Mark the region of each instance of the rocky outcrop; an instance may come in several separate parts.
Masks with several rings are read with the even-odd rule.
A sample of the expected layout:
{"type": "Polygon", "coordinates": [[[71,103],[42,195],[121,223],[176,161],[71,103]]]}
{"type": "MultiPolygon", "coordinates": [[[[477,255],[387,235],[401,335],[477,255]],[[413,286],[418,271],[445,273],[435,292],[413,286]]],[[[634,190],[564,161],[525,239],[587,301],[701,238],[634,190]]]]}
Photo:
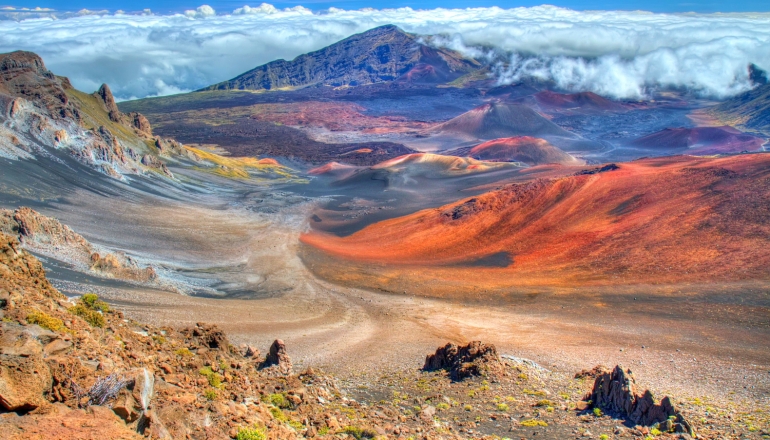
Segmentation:
{"type": "Polygon", "coordinates": [[[101,86],[95,94],[101,101],[104,105],[110,119],[114,122],[120,122],[122,114],[118,108],[111,90],[107,84],[102,84],[101,86]]]}
{"type": "Polygon", "coordinates": [[[143,282],[148,282],[156,279],[157,275],[153,267],[142,267],[130,257],[122,253],[113,253],[100,251],[83,237],[55,219],[41,214],[27,207],[22,207],[14,211],[6,210],[0,210],[0,231],[15,236],[26,247],[41,253],[73,264],[76,268],[86,271],[90,271],[106,277],[143,282]]]}
{"type": "Polygon", "coordinates": [[[474,341],[464,346],[460,346],[450,343],[438,348],[434,354],[428,355],[422,370],[427,371],[447,370],[452,381],[459,381],[472,376],[482,376],[493,377],[501,375],[505,369],[504,364],[500,358],[494,345],[483,343],[479,341],[474,341]]]}
{"type": "MultiPolygon", "coordinates": [[[[39,104],[50,112],[53,117],[60,118],[70,118],[79,119],[79,113],[77,108],[71,104],[66,92],[66,88],[72,88],[68,81],[63,81],[47,69],[42,59],[34,53],[22,51],[0,54],[0,93],[14,97],[20,97],[39,104]]],[[[10,113],[13,114],[13,106],[10,113]]]]}
{"type": "Polygon", "coordinates": [[[57,335],[36,326],[28,330],[18,325],[2,323],[0,339],[0,407],[6,411],[21,412],[28,412],[47,404],[46,395],[52,384],[52,379],[50,371],[43,357],[44,351],[41,339],[49,343],[54,339],[58,339],[57,335]]]}
{"type": "Polygon", "coordinates": [[[631,371],[618,366],[611,370],[599,367],[592,390],[585,398],[592,406],[612,415],[625,418],[638,425],[647,426],[653,426],[664,432],[672,432],[693,434],[692,427],[674,407],[670,399],[666,396],[657,404],[650,390],[639,391],[631,371]]]}
{"type": "Polygon", "coordinates": [[[215,325],[210,325],[203,323],[197,323],[195,327],[185,329],[181,330],[181,334],[185,336],[187,342],[191,347],[228,351],[230,350],[230,344],[225,334],[220,328],[215,325]]]}
{"type": "Polygon", "coordinates": [[[286,375],[291,374],[293,367],[292,363],[286,349],[285,343],[280,339],[276,339],[271,346],[264,362],[260,365],[260,369],[265,370],[269,370],[270,372],[282,375],[286,375]]]}

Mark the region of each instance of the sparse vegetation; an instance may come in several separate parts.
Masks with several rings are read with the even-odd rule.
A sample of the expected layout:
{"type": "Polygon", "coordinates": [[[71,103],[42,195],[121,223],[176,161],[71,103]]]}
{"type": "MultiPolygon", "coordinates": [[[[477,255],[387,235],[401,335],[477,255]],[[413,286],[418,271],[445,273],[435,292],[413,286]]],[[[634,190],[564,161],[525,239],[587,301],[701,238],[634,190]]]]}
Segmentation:
{"type": "Polygon", "coordinates": [[[267,438],[265,433],[263,429],[257,427],[253,428],[247,428],[241,427],[237,433],[236,440],[264,440],[267,438]]]}
{"type": "Polygon", "coordinates": [[[593,411],[594,416],[598,417],[602,417],[603,415],[603,413],[600,408],[594,408],[593,411]]]}
{"type": "Polygon", "coordinates": [[[547,427],[548,425],[546,421],[533,419],[527,419],[529,420],[524,420],[520,422],[520,425],[527,427],[536,427],[540,426],[543,427],[547,427]]]}
{"type": "Polygon", "coordinates": [[[38,325],[41,327],[51,331],[62,331],[65,327],[63,321],[60,319],[40,311],[35,310],[29,313],[26,319],[28,323],[38,325]]]}
{"type": "Polygon", "coordinates": [[[497,407],[497,410],[502,412],[506,412],[509,410],[509,406],[507,404],[503,403],[498,403],[496,409],[497,407]]]}
{"type": "Polygon", "coordinates": [[[270,403],[276,407],[283,409],[289,409],[293,406],[289,400],[288,400],[284,394],[280,393],[270,394],[267,399],[269,403],[270,403]]]}
{"type": "Polygon", "coordinates": [[[368,439],[373,439],[377,436],[376,432],[367,429],[363,429],[358,427],[352,426],[347,426],[343,429],[343,433],[347,434],[353,437],[357,440],[368,439]]]}
{"type": "Polygon", "coordinates": [[[204,394],[203,394],[206,399],[210,401],[214,400],[217,398],[217,394],[216,390],[212,389],[208,389],[204,391],[204,394]]]}
{"type": "Polygon", "coordinates": [[[204,367],[199,370],[200,374],[207,378],[209,385],[215,388],[221,389],[223,385],[222,384],[222,376],[211,369],[211,367],[204,367]]]}
{"type": "Polygon", "coordinates": [[[187,348],[185,347],[177,349],[174,353],[178,356],[183,357],[192,357],[193,353],[187,348]]]}
{"type": "Polygon", "coordinates": [[[99,300],[97,295],[92,293],[87,293],[82,296],[76,305],[68,309],[69,312],[81,318],[93,327],[102,328],[106,325],[106,321],[103,314],[109,311],[109,307],[106,302],[99,300]]]}

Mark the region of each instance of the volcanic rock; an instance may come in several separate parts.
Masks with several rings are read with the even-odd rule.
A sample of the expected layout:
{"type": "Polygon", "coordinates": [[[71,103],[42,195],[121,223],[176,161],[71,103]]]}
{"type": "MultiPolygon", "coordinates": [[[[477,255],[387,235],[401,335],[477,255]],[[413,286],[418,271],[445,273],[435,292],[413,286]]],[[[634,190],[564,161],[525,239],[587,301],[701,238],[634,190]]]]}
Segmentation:
{"type": "Polygon", "coordinates": [[[439,347],[434,354],[426,356],[426,360],[422,370],[427,371],[447,370],[450,374],[450,378],[454,381],[460,381],[471,376],[497,376],[503,372],[504,365],[497,353],[495,346],[490,344],[485,344],[479,341],[474,341],[464,346],[459,346],[449,343],[443,347],[439,347]]]}
{"type": "Polygon", "coordinates": [[[3,333],[0,357],[0,405],[5,411],[26,412],[36,409],[46,403],[45,395],[50,388],[52,380],[50,371],[43,357],[43,346],[27,332],[22,331],[17,326],[13,326],[3,323],[2,328],[3,333]]]}
{"type": "MultiPolygon", "coordinates": [[[[47,69],[39,56],[31,52],[17,51],[0,55],[0,95],[4,94],[13,97],[21,97],[39,105],[49,111],[52,116],[59,118],[72,117],[79,120],[79,112],[70,102],[65,90],[70,86],[68,81],[63,81],[47,69]]],[[[14,108],[19,105],[15,100],[11,107],[11,116],[15,114],[14,108]]]]}
{"type": "Polygon", "coordinates": [[[183,329],[180,332],[187,338],[187,342],[193,347],[203,347],[207,349],[213,349],[229,351],[230,343],[225,334],[218,326],[201,323],[197,323],[195,327],[183,329]]]}
{"type": "Polygon", "coordinates": [[[107,84],[102,84],[101,86],[95,94],[102,101],[110,119],[114,122],[120,122],[121,118],[121,113],[118,108],[111,90],[107,84]]]}
{"type": "Polygon", "coordinates": [[[290,374],[292,370],[293,366],[286,349],[285,343],[280,339],[276,339],[271,346],[265,360],[260,367],[260,369],[271,369],[281,374],[290,374]]]}
{"type": "Polygon", "coordinates": [[[650,391],[639,392],[634,378],[631,371],[618,366],[611,370],[598,366],[593,370],[598,370],[592,391],[583,400],[590,401],[593,408],[599,408],[612,415],[626,418],[637,425],[658,427],[661,431],[693,434],[692,427],[675,408],[668,397],[664,397],[659,404],[655,403],[655,399],[650,391]]]}

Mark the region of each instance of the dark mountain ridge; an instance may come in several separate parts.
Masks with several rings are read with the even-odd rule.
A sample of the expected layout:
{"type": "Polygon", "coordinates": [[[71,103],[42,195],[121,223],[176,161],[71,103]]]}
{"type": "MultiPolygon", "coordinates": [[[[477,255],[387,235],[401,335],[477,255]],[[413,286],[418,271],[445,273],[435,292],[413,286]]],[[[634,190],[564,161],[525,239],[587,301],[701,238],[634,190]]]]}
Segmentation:
{"type": "Polygon", "coordinates": [[[480,63],[449,50],[433,48],[419,42],[418,37],[405,32],[393,25],[385,25],[350,37],[317,51],[301,55],[290,61],[279,59],[258,67],[228,81],[213,85],[201,90],[270,90],[320,85],[337,87],[373,84],[398,80],[425,83],[441,83],[453,80],[480,67],[480,63]]]}

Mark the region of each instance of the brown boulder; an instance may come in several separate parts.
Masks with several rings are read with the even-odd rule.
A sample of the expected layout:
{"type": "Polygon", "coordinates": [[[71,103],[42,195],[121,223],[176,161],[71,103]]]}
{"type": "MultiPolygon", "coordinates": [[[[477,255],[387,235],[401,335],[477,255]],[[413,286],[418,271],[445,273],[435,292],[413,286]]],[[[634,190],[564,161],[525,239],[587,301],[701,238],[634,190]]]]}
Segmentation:
{"type": "Polygon", "coordinates": [[[110,119],[114,122],[119,122],[121,119],[121,113],[119,110],[112,93],[111,90],[107,84],[103,84],[95,94],[102,102],[108,114],[110,119]]]}
{"type": "Polygon", "coordinates": [[[260,367],[260,369],[271,369],[281,374],[291,374],[293,366],[286,349],[285,343],[281,339],[276,339],[271,346],[265,360],[260,367]]]}
{"type": "Polygon", "coordinates": [[[459,347],[453,344],[449,343],[443,347],[439,347],[434,354],[427,356],[422,370],[427,371],[447,370],[450,374],[450,378],[454,381],[459,381],[471,376],[496,376],[502,374],[505,366],[498,355],[495,346],[478,341],[474,341],[466,345],[459,347]]]}
{"type": "Polygon", "coordinates": [[[55,404],[44,414],[29,414],[22,417],[17,416],[5,418],[0,423],[0,438],[11,440],[44,440],[48,439],[69,440],[92,440],[103,439],[126,440],[140,440],[144,438],[126,426],[109,408],[93,406],[87,410],[71,409],[62,404],[55,404]]]}
{"type": "Polygon", "coordinates": [[[38,352],[20,355],[1,353],[0,358],[0,406],[6,411],[25,412],[33,410],[47,403],[45,396],[52,387],[52,379],[50,371],[42,355],[42,347],[38,347],[38,352]]]}
{"type": "Polygon", "coordinates": [[[230,344],[225,333],[217,326],[203,323],[197,323],[195,327],[185,329],[181,330],[182,335],[187,339],[191,346],[196,347],[202,347],[208,349],[217,349],[229,351],[230,344]]]}
{"type": "Polygon", "coordinates": [[[648,389],[640,393],[638,389],[631,371],[617,365],[612,371],[602,368],[596,376],[592,392],[583,399],[590,402],[594,408],[599,408],[612,415],[626,418],[637,425],[661,427],[666,431],[693,434],[692,427],[675,408],[668,397],[664,397],[660,404],[656,404],[652,394],[648,389]]]}

